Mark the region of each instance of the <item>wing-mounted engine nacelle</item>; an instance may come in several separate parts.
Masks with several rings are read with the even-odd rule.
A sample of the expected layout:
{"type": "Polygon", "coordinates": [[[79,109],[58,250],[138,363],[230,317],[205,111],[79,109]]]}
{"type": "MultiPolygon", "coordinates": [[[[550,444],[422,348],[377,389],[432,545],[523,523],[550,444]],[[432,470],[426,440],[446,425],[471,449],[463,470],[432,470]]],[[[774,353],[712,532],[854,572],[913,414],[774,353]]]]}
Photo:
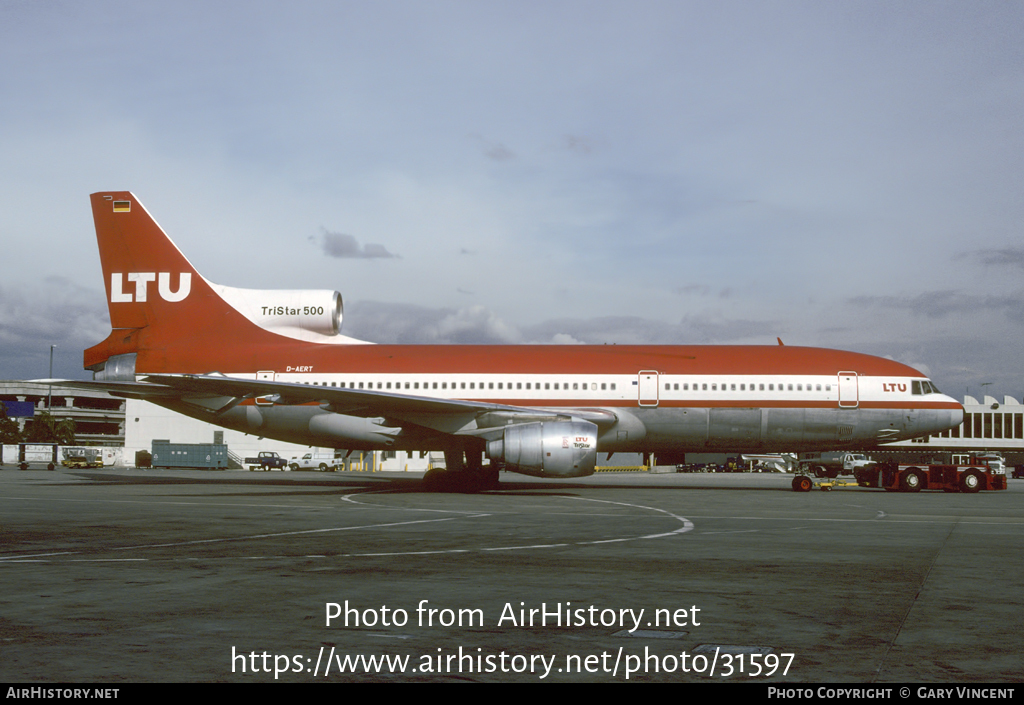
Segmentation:
{"type": "Polygon", "coordinates": [[[216,286],[214,287],[229,304],[261,328],[299,339],[313,339],[317,336],[336,336],[340,333],[343,316],[343,301],[340,292],[325,290],[258,290],[216,286]]]}
{"type": "Polygon", "coordinates": [[[505,428],[501,439],[489,441],[487,445],[487,455],[493,461],[505,463],[509,468],[527,475],[543,477],[581,477],[594,474],[597,456],[597,426],[589,422],[556,421],[521,424],[505,428]]]}

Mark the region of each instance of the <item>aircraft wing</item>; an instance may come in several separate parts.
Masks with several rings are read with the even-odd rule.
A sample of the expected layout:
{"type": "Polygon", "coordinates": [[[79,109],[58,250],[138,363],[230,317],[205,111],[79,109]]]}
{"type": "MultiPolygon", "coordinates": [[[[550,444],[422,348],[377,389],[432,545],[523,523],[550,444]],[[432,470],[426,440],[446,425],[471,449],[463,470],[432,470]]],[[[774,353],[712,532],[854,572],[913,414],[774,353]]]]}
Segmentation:
{"type": "Polygon", "coordinates": [[[323,409],[334,413],[366,418],[382,417],[396,422],[413,424],[444,433],[487,437],[500,434],[510,424],[569,419],[589,421],[601,428],[613,425],[618,419],[610,410],[591,408],[538,408],[403,394],[381,390],[364,390],[262,380],[249,380],[217,375],[169,375],[153,374],[137,382],[42,380],[36,382],[105,391],[115,396],[155,401],[175,399],[201,406],[215,413],[222,413],[246,400],[259,397],[275,404],[293,405],[317,403],[323,409]]]}

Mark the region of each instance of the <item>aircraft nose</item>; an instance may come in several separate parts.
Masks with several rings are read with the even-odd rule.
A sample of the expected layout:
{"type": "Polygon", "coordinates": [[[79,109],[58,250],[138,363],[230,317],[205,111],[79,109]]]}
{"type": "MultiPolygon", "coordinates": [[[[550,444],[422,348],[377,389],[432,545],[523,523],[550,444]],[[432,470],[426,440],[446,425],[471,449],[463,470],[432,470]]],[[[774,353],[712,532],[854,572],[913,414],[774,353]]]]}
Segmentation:
{"type": "Polygon", "coordinates": [[[947,398],[950,404],[944,408],[922,410],[919,414],[917,420],[913,425],[914,432],[923,435],[938,434],[961,425],[964,419],[964,408],[960,403],[951,398],[947,398]]]}
{"type": "Polygon", "coordinates": [[[940,409],[933,409],[923,415],[922,422],[929,427],[921,430],[926,430],[931,434],[939,433],[959,426],[963,423],[965,414],[963,406],[953,398],[947,396],[947,400],[951,403],[948,407],[940,409]]]}
{"type": "Polygon", "coordinates": [[[965,412],[963,405],[957,402],[957,408],[950,411],[950,419],[951,427],[959,426],[963,423],[965,412]]]}

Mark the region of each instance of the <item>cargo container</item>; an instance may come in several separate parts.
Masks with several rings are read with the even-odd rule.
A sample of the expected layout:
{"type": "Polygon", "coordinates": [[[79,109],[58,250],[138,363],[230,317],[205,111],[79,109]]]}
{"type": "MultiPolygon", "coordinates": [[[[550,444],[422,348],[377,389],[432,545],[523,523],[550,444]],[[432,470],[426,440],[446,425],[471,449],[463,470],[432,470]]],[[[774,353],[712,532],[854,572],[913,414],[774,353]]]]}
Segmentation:
{"type": "Polygon", "coordinates": [[[228,465],[227,444],[182,444],[154,440],[152,444],[152,468],[193,468],[226,469],[228,465]]]}

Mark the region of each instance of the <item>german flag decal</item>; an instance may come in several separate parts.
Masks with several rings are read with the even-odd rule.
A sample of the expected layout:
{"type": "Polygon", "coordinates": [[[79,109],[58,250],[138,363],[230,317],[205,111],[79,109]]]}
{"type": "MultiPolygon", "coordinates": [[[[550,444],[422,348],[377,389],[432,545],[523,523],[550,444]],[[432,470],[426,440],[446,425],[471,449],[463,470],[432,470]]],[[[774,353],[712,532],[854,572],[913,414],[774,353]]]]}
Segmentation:
{"type": "Polygon", "coordinates": [[[131,202],[129,201],[113,201],[113,212],[130,212],[131,202]]]}

